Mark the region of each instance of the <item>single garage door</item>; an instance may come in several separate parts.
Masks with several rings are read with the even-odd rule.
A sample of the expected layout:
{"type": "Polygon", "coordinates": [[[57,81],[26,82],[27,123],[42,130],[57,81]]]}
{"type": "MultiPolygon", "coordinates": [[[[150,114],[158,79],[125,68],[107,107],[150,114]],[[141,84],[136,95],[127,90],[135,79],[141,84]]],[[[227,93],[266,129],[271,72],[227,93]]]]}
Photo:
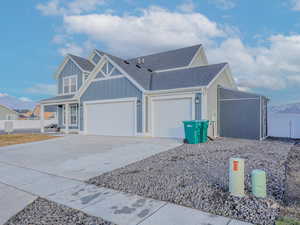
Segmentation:
{"type": "Polygon", "coordinates": [[[153,100],[152,104],[153,110],[153,133],[155,137],[167,137],[184,138],[184,130],[182,121],[189,120],[193,120],[193,107],[192,103],[193,101],[192,96],[191,98],[161,99],[153,100]]]}
{"type": "Polygon", "coordinates": [[[121,136],[135,136],[136,132],[136,100],[123,100],[121,101],[108,101],[98,102],[86,103],[85,107],[86,107],[85,113],[86,123],[86,130],[88,134],[100,135],[121,136]]]}

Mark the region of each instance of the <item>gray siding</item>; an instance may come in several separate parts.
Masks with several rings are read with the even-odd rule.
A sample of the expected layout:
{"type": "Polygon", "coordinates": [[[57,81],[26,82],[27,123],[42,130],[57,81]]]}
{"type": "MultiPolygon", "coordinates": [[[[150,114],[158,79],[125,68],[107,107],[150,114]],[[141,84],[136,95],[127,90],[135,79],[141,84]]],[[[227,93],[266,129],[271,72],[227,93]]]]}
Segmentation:
{"type": "Polygon", "coordinates": [[[220,132],[220,136],[236,138],[253,139],[259,140],[262,127],[261,122],[261,100],[260,102],[261,97],[258,95],[237,91],[222,88],[218,88],[219,108],[219,115],[220,124],[219,128],[220,132]]]}
{"type": "Polygon", "coordinates": [[[73,61],[69,60],[62,71],[59,76],[58,83],[58,92],[59,94],[63,93],[63,78],[69,76],[77,75],[77,87],[78,89],[81,87],[83,78],[82,79],[83,74],[81,70],[78,67],[73,61]]]}
{"type": "MultiPolygon", "coordinates": [[[[112,79],[108,80],[96,81],[92,82],[80,99],[81,105],[83,105],[83,102],[88,101],[115,99],[134,97],[137,97],[142,103],[143,99],[142,95],[143,96],[142,92],[138,89],[126,78],[120,78],[116,79],[112,79]]],[[[137,131],[141,133],[143,129],[142,120],[142,114],[143,116],[142,108],[142,104],[137,104],[137,131]]],[[[81,128],[82,131],[84,126],[83,121],[83,110],[81,110],[81,122],[80,120],[81,128]]]]}
{"type": "Polygon", "coordinates": [[[197,93],[196,95],[196,99],[197,98],[199,99],[199,103],[195,103],[195,119],[197,120],[201,120],[202,118],[202,101],[201,103],[202,97],[201,99],[202,95],[201,93],[197,93]]]}

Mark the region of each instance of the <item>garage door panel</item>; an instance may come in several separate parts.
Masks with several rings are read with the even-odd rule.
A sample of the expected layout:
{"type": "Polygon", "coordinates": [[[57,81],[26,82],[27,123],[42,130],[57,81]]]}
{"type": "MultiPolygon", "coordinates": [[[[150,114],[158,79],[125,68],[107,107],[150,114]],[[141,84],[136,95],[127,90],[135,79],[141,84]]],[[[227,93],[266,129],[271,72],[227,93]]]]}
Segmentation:
{"type": "Polygon", "coordinates": [[[154,121],[153,123],[154,137],[169,137],[184,138],[184,130],[182,121],[187,120],[192,120],[193,116],[192,98],[181,98],[179,99],[163,99],[153,101],[153,113],[154,113],[153,117],[154,121]]]}
{"type": "Polygon", "coordinates": [[[102,135],[123,136],[135,136],[136,118],[136,111],[135,109],[136,105],[134,101],[126,102],[112,102],[89,104],[86,105],[86,112],[87,116],[86,125],[87,133],[90,134],[102,135]]]}

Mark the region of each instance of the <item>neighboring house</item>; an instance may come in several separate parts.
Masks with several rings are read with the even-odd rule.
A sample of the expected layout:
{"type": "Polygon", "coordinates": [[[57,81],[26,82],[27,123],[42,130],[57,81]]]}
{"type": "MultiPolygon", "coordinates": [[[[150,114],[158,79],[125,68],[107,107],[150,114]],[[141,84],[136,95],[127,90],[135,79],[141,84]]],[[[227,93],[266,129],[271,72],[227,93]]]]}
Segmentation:
{"type": "Polygon", "coordinates": [[[19,116],[17,112],[3,105],[0,105],[0,120],[17,120],[19,116]]]}
{"type": "MultiPolygon", "coordinates": [[[[183,120],[204,119],[210,120],[209,136],[220,136],[220,98],[218,98],[218,90],[223,87],[237,92],[237,87],[227,63],[209,64],[202,44],[180,49],[125,60],[98,50],[94,50],[88,59],[68,54],[55,74],[58,84],[58,94],[55,98],[46,99],[41,101],[43,111],[45,106],[53,105],[58,107],[58,123],[65,132],[74,131],[81,133],[95,135],[130,136],[138,136],[167,137],[184,138],[183,120]]],[[[261,139],[261,121],[253,121],[249,124],[258,123],[259,130],[254,130],[255,134],[245,137],[261,139]]],[[[226,136],[224,130],[222,135],[226,136]]],[[[238,129],[245,129],[244,126],[238,129]]]]}
{"type": "MultiPolygon", "coordinates": [[[[44,109],[44,119],[49,120],[49,119],[53,119],[57,117],[57,107],[55,106],[49,106],[44,109]]],[[[31,117],[37,119],[41,118],[40,117],[40,112],[41,108],[39,104],[37,105],[36,105],[32,113],[31,117]]]]}

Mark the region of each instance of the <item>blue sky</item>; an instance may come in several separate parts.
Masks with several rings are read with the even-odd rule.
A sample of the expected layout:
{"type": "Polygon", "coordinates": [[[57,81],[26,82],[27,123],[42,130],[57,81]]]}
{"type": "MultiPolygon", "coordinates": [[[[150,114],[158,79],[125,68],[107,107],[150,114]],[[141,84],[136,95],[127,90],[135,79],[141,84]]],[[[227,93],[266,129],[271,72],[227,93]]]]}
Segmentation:
{"type": "Polygon", "coordinates": [[[5,1],[0,9],[1,21],[0,64],[2,69],[1,76],[0,96],[5,94],[21,98],[25,101],[31,100],[36,101],[55,94],[56,84],[53,75],[66,53],[71,53],[87,57],[94,47],[124,57],[128,57],[140,55],[202,43],[206,50],[210,63],[226,62],[230,64],[234,77],[241,89],[261,93],[271,98],[271,104],[280,104],[300,101],[300,4],[300,0],[256,0],[248,1],[226,0],[147,0],[24,0],[22,1],[5,1]]]}

